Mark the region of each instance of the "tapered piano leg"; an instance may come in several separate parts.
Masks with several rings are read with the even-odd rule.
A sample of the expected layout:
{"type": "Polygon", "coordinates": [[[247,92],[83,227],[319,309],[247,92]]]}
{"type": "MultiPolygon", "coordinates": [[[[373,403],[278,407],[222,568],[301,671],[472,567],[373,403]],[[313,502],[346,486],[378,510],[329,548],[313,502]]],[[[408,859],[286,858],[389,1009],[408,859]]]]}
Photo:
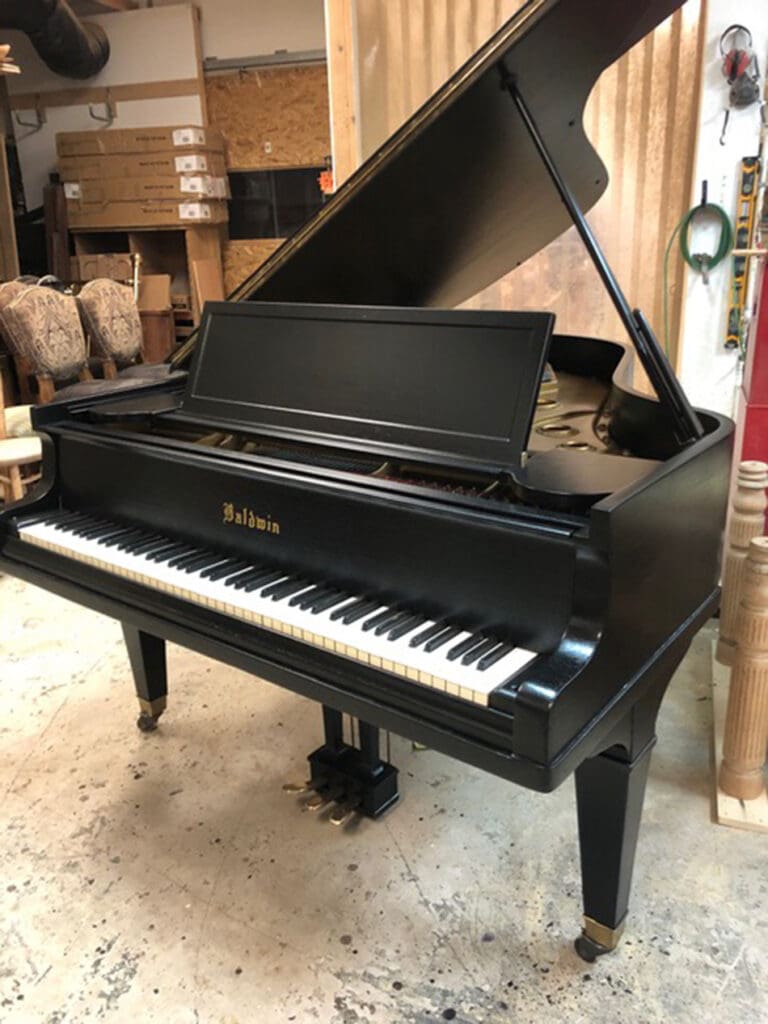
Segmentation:
{"type": "Polygon", "coordinates": [[[143,731],[153,731],[157,726],[157,722],[167,705],[167,679],[165,645],[165,640],[144,632],[124,622],[123,633],[134,678],[135,687],[140,707],[140,714],[136,725],[143,731]]]}
{"type": "Polygon", "coordinates": [[[686,650],[684,643],[671,649],[656,667],[655,678],[650,688],[608,738],[604,749],[581,764],[575,773],[584,914],[583,930],[575,945],[580,957],[591,962],[614,949],[620,940],[627,913],[634,861],[651,754],[655,741],[655,728],[659,707],[670,678],[686,650]]]}
{"type": "Polygon", "coordinates": [[[577,952],[585,960],[592,961],[598,956],[614,949],[619,942],[627,913],[634,860],[652,745],[652,741],[634,760],[628,760],[625,749],[617,747],[585,761],[576,771],[576,784],[584,913],[583,932],[576,941],[577,952]]]}

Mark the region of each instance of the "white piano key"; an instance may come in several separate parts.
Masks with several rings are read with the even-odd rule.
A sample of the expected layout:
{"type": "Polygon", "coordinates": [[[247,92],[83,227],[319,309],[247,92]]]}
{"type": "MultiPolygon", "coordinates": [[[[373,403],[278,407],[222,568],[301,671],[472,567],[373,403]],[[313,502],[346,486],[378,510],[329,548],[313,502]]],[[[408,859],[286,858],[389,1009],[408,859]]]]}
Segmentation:
{"type": "Polygon", "coordinates": [[[420,622],[396,640],[389,640],[386,632],[377,636],[374,629],[365,629],[365,623],[391,607],[383,603],[349,626],[331,617],[337,609],[357,599],[355,595],[342,595],[335,604],[317,613],[300,608],[290,601],[317,587],[317,582],[310,582],[301,590],[277,600],[270,595],[263,597],[261,591],[274,583],[293,578],[290,572],[249,592],[226,584],[226,578],[214,581],[201,576],[210,566],[189,572],[152,559],[152,554],[136,554],[99,543],[99,538],[78,537],[62,526],[42,522],[18,529],[21,538],[162,592],[184,599],[349,659],[355,660],[418,685],[440,691],[462,700],[487,705],[490,694],[533,659],[536,653],[515,647],[482,673],[477,664],[462,666],[461,657],[450,660],[447,653],[474,634],[464,630],[432,652],[410,646],[411,639],[436,624],[430,620],[420,622]]]}

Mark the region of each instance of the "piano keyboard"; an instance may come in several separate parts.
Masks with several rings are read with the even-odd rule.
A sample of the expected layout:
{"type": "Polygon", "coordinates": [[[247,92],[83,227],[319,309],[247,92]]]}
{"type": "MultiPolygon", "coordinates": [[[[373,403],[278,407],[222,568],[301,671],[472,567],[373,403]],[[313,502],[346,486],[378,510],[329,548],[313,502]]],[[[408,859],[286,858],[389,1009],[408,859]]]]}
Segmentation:
{"type": "Polygon", "coordinates": [[[19,539],[127,579],[267,629],[470,702],[487,706],[490,693],[509,680],[537,655],[482,633],[475,633],[446,622],[436,622],[402,606],[389,606],[374,597],[351,593],[272,564],[253,562],[198,547],[162,534],[107,521],[87,514],[61,511],[17,521],[19,539]]]}

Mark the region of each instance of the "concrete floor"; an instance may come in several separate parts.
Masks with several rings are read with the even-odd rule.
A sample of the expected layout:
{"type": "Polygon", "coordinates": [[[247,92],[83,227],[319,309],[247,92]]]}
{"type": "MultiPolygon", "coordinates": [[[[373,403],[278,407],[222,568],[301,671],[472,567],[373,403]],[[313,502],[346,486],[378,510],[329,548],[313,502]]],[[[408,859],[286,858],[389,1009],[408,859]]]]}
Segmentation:
{"type": "Polygon", "coordinates": [[[393,759],[401,770],[402,802],[386,819],[345,832],[298,808],[280,785],[304,774],[303,758],[319,741],[319,710],[303,699],[179,649],[170,649],[171,704],[159,732],[139,734],[128,667],[117,624],[13,580],[0,577],[0,837],[0,1022],[59,1024],[96,1020],[210,1024],[317,1022],[324,1024],[552,1022],[765,1024],[768,1019],[768,836],[720,828],[710,823],[711,723],[709,636],[700,634],[663,707],[635,873],[631,919],[621,951],[589,967],[571,949],[581,916],[573,785],[540,797],[393,737],[393,759]]]}

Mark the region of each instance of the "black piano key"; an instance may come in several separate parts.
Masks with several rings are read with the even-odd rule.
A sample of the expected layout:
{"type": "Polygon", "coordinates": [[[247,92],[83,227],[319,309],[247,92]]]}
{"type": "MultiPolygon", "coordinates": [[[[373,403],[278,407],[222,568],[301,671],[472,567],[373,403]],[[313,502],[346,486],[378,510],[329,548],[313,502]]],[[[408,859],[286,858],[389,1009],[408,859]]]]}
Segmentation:
{"type": "Polygon", "coordinates": [[[430,653],[436,650],[451,640],[461,632],[459,628],[447,627],[438,635],[434,637],[424,645],[424,651],[430,653]]]}
{"type": "Polygon", "coordinates": [[[105,546],[112,546],[116,545],[128,535],[134,533],[134,528],[123,526],[115,526],[111,532],[99,538],[98,543],[105,546]]]}
{"type": "Polygon", "coordinates": [[[328,599],[335,596],[338,592],[334,587],[326,586],[319,592],[314,595],[310,600],[309,596],[306,601],[298,606],[299,607],[314,614],[316,613],[316,608],[328,599]]]}
{"type": "Polygon", "coordinates": [[[162,538],[159,534],[138,530],[133,533],[119,538],[116,546],[118,550],[124,551],[130,554],[139,554],[143,553],[147,546],[155,543],[159,543],[162,538]]]}
{"type": "Polygon", "coordinates": [[[421,615],[409,615],[407,619],[394,627],[387,635],[387,640],[394,641],[399,639],[420,626],[425,621],[425,617],[421,615]]]}
{"type": "Polygon", "coordinates": [[[168,567],[184,569],[188,563],[195,560],[199,557],[211,553],[195,547],[185,554],[178,554],[168,560],[168,567]]]}
{"type": "Polygon", "coordinates": [[[69,526],[85,518],[84,514],[81,512],[71,512],[61,518],[56,523],[52,524],[54,529],[59,529],[64,530],[69,526]]]}
{"type": "Polygon", "coordinates": [[[287,572],[282,569],[273,569],[272,571],[264,570],[254,579],[249,582],[243,584],[237,585],[238,589],[243,589],[245,593],[250,593],[255,590],[263,588],[267,584],[286,576],[287,572]]]}
{"type": "Polygon", "coordinates": [[[52,526],[74,515],[70,510],[62,509],[51,509],[47,511],[42,511],[38,514],[23,517],[16,520],[17,526],[23,529],[42,523],[46,525],[52,526]]]}
{"type": "Polygon", "coordinates": [[[331,618],[334,622],[339,620],[345,625],[349,625],[368,615],[377,609],[381,605],[378,601],[362,598],[352,604],[338,610],[331,615],[331,618]]]}
{"type": "Polygon", "coordinates": [[[64,531],[73,536],[83,536],[87,530],[97,525],[99,521],[90,516],[75,523],[68,524],[64,531]]]}
{"type": "Polygon", "coordinates": [[[106,534],[113,528],[115,524],[97,520],[95,524],[82,529],[78,534],[84,539],[95,539],[106,534]]]}
{"type": "Polygon", "coordinates": [[[408,645],[415,648],[437,636],[438,634],[443,632],[447,627],[446,622],[439,622],[416,634],[410,641],[408,645]]]}
{"type": "Polygon", "coordinates": [[[140,528],[135,528],[129,531],[121,533],[115,540],[115,549],[129,551],[131,546],[140,544],[143,541],[148,540],[150,535],[144,530],[140,528]]]}
{"type": "Polygon", "coordinates": [[[498,640],[487,638],[482,638],[481,642],[464,655],[462,659],[462,665],[468,666],[474,663],[481,657],[493,650],[497,646],[498,640]]]}
{"type": "Polygon", "coordinates": [[[295,596],[289,602],[290,606],[298,607],[303,610],[307,604],[312,602],[315,598],[320,596],[329,590],[328,586],[323,584],[318,584],[311,589],[295,596]]]}
{"type": "Polygon", "coordinates": [[[255,564],[251,563],[244,570],[234,573],[224,580],[224,585],[233,587],[240,590],[240,585],[248,582],[265,572],[265,567],[260,564],[255,564]]]}
{"type": "Polygon", "coordinates": [[[298,577],[290,577],[286,580],[280,580],[274,583],[267,585],[262,591],[260,596],[265,598],[270,597],[274,600],[280,600],[297,592],[308,588],[312,584],[309,580],[298,577]]]}
{"type": "Polygon", "coordinates": [[[392,607],[385,607],[383,610],[372,616],[365,621],[362,626],[364,631],[368,631],[374,629],[382,623],[386,622],[400,614],[400,610],[392,607]]]}
{"type": "Polygon", "coordinates": [[[219,559],[214,553],[209,550],[207,551],[199,552],[196,557],[187,559],[177,565],[178,568],[189,574],[199,570],[213,563],[218,563],[219,559]]]}
{"type": "MultiPolygon", "coordinates": [[[[395,610],[392,616],[382,619],[374,629],[374,635],[380,636],[388,632],[389,629],[393,628],[414,617],[412,612],[400,610],[395,610]]],[[[366,629],[366,623],[362,628],[366,629]]]]}
{"type": "Polygon", "coordinates": [[[478,634],[473,634],[468,637],[452,648],[447,652],[446,656],[449,661],[454,661],[466,654],[485,638],[478,634]]]}
{"type": "Polygon", "coordinates": [[[348,600],[349,595],[339,591],[331,591],[331,592],[316,600],[310,608],[311,614],[318,614],[344,601],[348,600]]]}
{"type": "MultiPolygon", "coordinates": [[[[159,550],[170,543],[167,537],[162,537],[158,536],[151,539],[149,538],[134,547],[132,553],[135,555],[145,555],[149,558],[149,555],[159,550]]],[[[107,543],[109,547],[113,544],[118,544],[121,538],[115,540],[107,543]]]]}
{"type": "Polygon", "coordinates": [[[205,570],[201,573],[201,576],[208,579],[213,582],[238,573],[248,568],[249,563],[241,560],[229,559],[219,565],[205,570]]]}
{"type": "Polygon", "coordinates": [[[510,644],[499,644],[496,648],[480,659],[477,667],[480,672],[484,671],[495,664],[509,653],[514,650],[514,646],[510,644]]]}
{"type": "Polygon", "coordinates": [[[165,562],[170,558],[185,551],[191,551],[187,545],[180,542],[169,542],[147,555],[147,560],[157,562],[165,562]]]}

